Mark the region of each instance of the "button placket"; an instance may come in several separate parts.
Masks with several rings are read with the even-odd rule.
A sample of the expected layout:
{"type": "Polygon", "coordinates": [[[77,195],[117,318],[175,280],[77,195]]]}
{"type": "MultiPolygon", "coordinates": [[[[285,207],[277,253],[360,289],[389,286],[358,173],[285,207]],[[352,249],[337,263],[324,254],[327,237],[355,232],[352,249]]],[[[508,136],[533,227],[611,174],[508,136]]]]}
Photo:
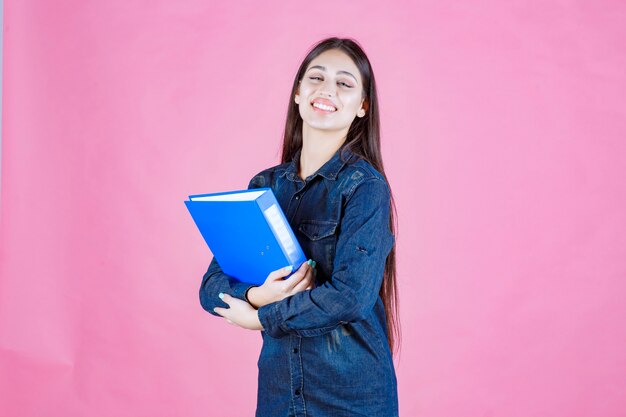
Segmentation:
{"type": "Polygon", "coordinates": [[[301,186],[295,185],[301,183],[301,181],[297,182],[299,183],[294,184],[295,191],[292,195],[288,202],[288,207],[285,214],[289,222],[291,223],[298,209],[301,199],[300,200],[301,193],[305,186],[306,182],[301,186]]]}
{"type": "Polygon", "coordinates": [[[302,394],[303,378],[302,365],[301,348],[302,338],[291,334],[291,353],[289,363],[290,363],[290,367],[292,386],[292,404],[293,404],[296,416],[305,415],[306,408],[303,393],[302,394]]]}

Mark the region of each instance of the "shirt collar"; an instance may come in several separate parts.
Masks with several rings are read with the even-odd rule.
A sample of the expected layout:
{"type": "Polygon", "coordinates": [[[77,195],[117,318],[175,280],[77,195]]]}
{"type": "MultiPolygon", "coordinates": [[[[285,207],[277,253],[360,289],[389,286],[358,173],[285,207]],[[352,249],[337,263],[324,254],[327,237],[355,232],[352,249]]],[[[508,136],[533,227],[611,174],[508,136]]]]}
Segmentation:
{"type": "MultiPolygon", "coordinates": [[[[353,159],[356,155],[348,148],[341,147],[343,148],[338,149],[332,157],[313,174],[309,177],[311,178],[320,175],[329,180],[336,180],[337,175],[344,165],[353,159]],[[342,159],[342,152],[344,158],[342,159]]],[[[301,154],[301,148],[295,154],[283,175],[284,175],[291,181],[302,181],[298,174],[299,159],[301,154]]]]}

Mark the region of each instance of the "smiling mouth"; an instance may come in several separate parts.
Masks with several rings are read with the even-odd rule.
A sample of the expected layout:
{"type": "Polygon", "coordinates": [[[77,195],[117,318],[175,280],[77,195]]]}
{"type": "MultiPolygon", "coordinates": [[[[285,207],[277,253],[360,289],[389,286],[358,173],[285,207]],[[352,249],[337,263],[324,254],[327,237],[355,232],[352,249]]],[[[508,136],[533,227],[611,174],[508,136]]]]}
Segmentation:
{"type": "Polygon", "coordinates": [[[325,113],[333,113],[337,111],[335,107],[322,104],[317,102],[310,103],[314,109],[314,110],[319,111],[325,113]]]}

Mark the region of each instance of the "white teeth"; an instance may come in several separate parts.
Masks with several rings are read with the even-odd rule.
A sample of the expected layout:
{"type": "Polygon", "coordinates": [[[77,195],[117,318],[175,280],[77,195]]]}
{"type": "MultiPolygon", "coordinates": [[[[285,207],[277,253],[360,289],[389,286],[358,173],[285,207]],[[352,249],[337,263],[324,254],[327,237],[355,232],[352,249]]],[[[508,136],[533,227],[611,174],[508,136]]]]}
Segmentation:
{"type": "Polygon", "coordinates": [[[319,108],[323,110],[330,111],[336,111],[335,107],[329,106],[315,102],[314,101],[313,106],[319,108]]]}

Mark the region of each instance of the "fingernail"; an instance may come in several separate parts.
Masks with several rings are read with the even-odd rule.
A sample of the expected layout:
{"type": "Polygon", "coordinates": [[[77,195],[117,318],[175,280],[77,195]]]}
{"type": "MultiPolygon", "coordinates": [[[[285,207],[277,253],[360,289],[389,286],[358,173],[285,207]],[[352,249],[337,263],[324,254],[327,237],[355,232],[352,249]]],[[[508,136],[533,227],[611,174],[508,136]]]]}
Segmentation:
{"type": "Polygon", "coordinates": [[[224,298],[224,294],[223,293],[219,293],[218,295],[220,299],[223,299],[224,298]]]}
{"type": "Polygon", "coordinates": [[[312,261],[312,267],[315,268],[316,264],[316,262],[314,261],[312,261]]]}
{"type": "Polygon", "coordinates": [[[293,267],[294,266],[290,265],[286,267],[285,266],[285,271],[290,272],[292,271],[293,267]]]}
{"type": "Polygon", "coordinates": [[[313,263],[312,259],[309,259],[307,262],[310,266],[314,264],[313,263]]]}
{"type": "Polygon", "coordinates": [[[217,312],[217,308],[219,307],[216,307],[212,310],[215,312],[217,312]]]}

